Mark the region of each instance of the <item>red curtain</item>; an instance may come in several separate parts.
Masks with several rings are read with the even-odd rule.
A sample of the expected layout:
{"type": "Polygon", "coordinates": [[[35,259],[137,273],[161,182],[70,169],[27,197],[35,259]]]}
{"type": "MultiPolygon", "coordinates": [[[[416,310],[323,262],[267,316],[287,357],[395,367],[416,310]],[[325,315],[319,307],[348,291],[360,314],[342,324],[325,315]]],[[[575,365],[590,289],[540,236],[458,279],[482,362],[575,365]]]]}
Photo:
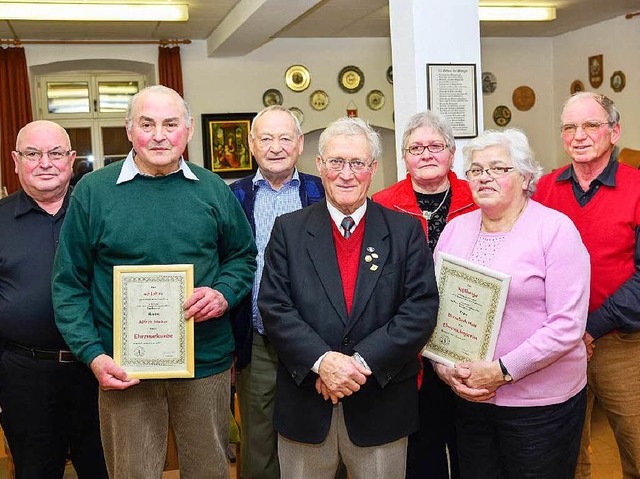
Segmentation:
{"type": "MultiPolygon", "coordinates": [[[[184,98],[180,50],[179,46],[172,47],[160,45],[159,50],[158,68],[159,70],[159,84],[172,88],[184,98]]],[[[185,160],[188,160],[188,151],[186,148],[183,156],[185,160]]]]}
{"type": "Polygon", "coordinates": [[[19,179],[15,173],[14,163],[11,156],[11,152],[15,147],[15,142],[18,131],[32,120],[32,110],[27,65],[25,53],[23,47],[0,48],[0,160],[2,175],[2,182],[11,194],[20,188],[19,179]]]}

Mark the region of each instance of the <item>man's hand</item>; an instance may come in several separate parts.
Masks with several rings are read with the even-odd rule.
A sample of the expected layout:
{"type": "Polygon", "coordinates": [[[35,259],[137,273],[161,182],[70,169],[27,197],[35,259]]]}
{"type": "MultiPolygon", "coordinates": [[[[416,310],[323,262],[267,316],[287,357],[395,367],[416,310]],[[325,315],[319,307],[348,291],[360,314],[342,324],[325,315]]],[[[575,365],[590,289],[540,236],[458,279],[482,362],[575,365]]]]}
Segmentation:
{"type": "Polygon", "coordinates": [[[319,366],[319,375],[322,382],[327,389],[330,397],[332,395],[338,398],[349,396],[360,389],[361,385],[365,384],[367,378],[372,372],[366,368],[352,357],[334,351],[329,353],[324,357],[319,366]]]}
{"type": "Polygon", "coordinates": [[[185,303],[183,307],[185,311],[185,317],[189,318],[193,317],[195,322],[199,322],[222,316],[228,308],[228,302],[220,292],[208,287],[199,287],[194,289],[193,293],[185,303]]]}
{"type": "Polygon", "coordinates": [[[587,360],[588,362],[591,358],[593,354],[595,346],[594,339],[588,332],[585,332],[583,337],[583,341],[586,347],[587,356],[587,360]]]}
{"type": "Polygon", "coordinates": [[[460,365],[453,367],[449,367],[438,363],[434,365],[434,369],[440,378],[451,387],[454,392],[463,399],[476,402],[485,401],[495,396],[495,392],[483,388],[477,389],[469,386],[464,382],[471,376],[471,370],[467,367],[460,365]]]}
{"type": "Polygon", "coordinates": [[[122,390],[138,384],[141,380],[133,378],[129,379],[126,372],[119,366],[115,362],[111,357],[105,354],[101,354],[92,360],[89,366],[99,383],[100,387],[104,390],[122,390]]]}
{"type": "Polygon", "coordinates": [[[316,380],[315,386],[318,393],[322,395],[325,401],[331,399],[333,404],[337,404],[339,400],[339,397],[331,393],[320,377],[319,376],[316,380]]]}

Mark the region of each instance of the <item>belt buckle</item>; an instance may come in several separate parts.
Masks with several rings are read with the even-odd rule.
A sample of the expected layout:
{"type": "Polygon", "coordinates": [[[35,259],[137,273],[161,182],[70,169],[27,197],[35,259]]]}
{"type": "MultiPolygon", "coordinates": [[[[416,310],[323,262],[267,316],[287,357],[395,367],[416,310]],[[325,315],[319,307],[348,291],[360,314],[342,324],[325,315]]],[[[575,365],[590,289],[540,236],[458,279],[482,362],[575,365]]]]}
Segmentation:
{"type": "Polygon", "coordinates": [[[58,353],[58,362],[61,363],[71,363],[76,361],[73,359],[69,360],[65,360],[63,357],[63,354],[70,353],[68,354],[72,354],[71,351],[65,351],[59,350],[58,353]]]}

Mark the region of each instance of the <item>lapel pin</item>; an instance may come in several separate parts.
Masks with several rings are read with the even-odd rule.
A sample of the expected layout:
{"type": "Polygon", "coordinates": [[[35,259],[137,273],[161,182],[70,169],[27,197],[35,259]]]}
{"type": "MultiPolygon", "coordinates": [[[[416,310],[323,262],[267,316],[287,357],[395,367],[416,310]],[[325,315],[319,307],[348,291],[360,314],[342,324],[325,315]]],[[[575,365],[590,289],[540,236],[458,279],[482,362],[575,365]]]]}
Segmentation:
{"type": "Polygon", "coordinates": [[[377,253],[372,253],[371,256],[373,259],[378,259],[378,257],[379,257],[377,253]]]}
{"type": "Polygon", "coordinates": [[[368,253],[373,253],[375,250],[375,248],[370,246],[369,246],[365,248],[368,253]]]}
{"type": "Polygon", "coordinates": [[[371,262],[373,258],[372,257],[371,255],[366,255],[365,258],[364,258],[367,263],[371,262]]]}
{"type": "Polygon", "coordinates": [[[371,271],[376,271],[378,269],[378,265],[374,264],[372,264],[370,268],[371,271]]]}

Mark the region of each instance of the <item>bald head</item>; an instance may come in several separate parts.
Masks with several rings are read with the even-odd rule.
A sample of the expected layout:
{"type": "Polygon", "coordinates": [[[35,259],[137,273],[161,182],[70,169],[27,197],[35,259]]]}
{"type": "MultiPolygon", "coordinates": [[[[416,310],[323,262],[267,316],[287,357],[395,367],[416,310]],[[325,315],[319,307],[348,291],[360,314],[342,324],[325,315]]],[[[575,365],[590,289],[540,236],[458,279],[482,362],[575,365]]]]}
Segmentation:
{"type": "Polygon", "coordinates": [[[66,150],[70,150],[71,148],[69,135],[65,129],[56,123],[48,120],[39,120],[26,124],[18,133],[16,139],[16,151],[20,151],[25,147],[23,139],[28,136],[31,137],[32,135],[37,137],[38,132],[48,135],[54,132],[65,138],[64,144],[60,146],[66,150]]]}

